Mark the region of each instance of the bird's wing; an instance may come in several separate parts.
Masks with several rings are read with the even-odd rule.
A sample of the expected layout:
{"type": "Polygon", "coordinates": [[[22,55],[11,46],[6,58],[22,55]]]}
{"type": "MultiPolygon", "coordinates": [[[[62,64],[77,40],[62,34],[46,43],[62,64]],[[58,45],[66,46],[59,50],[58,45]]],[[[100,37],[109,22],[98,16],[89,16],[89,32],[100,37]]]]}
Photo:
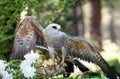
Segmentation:
{"type": "Polygon", "coordinates": [[[24,55],[30,51],[33,50],[35,51],[35,46],[37,41],[39,40],[42,45],[46,42],[45,41],[42,34],[42,30],[44,29],[40,24],[39,26],[39,22],[38,24],[33,17],[29,16],[27,17],[20,23],[19,22],[19,26],[14,38],[14,41],[12,51],[10,56],[10,60],[15,59],[24,59],[24,55]]]}
{"type": "Polygon", "coordinates": [[[39,24],[35,19],[30,16],[30,17],[29,21],[34,28],[35,33],[37,37],[37,42],[38,42],[40,46],[44,46],[47,47],[47,45],[42,33],[42,31],[45,29],[42,27],[43,26],[39,24]]]}
{"type": "Polygon", "coordinates": [[[86,61],[92,62],[98,65],[103,71],[110,79],[117,79],[117,77],[115,73],[113,72],[111,68],[108,64],[103,58],[91,44],[84,39],[79,37],[74,37],[69,36],[65,37],[65,39],[64,44],[63,42],[65,49],[66,47],[67,52],[70,56],[79,58],[86,61]]]}
{"type": "Polygon", "coordinates": [[[98,54],[93,46],[82,38],[78,37],[75,37],[67,36],[65,43],[64,43],[66,47],[67,51],[67,54],[68,52],[71,56],[75,57],[79,57],[84,60],[91,62],[94,62],[96,60],[92,58],[96,55],[100,56],[98,55],[100,54],[98,54]]]}

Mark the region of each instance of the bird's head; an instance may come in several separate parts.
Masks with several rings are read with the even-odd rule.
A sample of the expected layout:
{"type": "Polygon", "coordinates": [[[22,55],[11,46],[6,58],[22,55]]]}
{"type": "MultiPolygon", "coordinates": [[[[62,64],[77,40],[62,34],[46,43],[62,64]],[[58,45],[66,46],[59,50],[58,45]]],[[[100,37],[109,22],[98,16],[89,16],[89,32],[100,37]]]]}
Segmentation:
{"type": "Polygon", "coordinates": [[[52,23],[50,24],[46,27],[44,31],[46,31],[47,34],[58,34],[61,28],[61,26],[60,25],[55,23],[52,23]]]}

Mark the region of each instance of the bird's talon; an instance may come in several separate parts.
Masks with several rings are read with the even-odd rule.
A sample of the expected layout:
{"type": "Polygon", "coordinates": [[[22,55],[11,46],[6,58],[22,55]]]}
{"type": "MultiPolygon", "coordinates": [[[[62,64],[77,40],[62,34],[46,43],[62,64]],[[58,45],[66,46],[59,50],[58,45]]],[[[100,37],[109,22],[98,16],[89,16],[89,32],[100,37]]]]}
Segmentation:
{"type": "Polygon", "coordinates": [[[53,67],[58,64],[54,61],[50,59],[48,61],[50,62],[46,64],[50,67],[53,67]]]}
{"type": "Polygon", "coordinates": [[[67,65],[66,63],[62,62],[59,64],[64,67],[68,66],[67,65]]]}

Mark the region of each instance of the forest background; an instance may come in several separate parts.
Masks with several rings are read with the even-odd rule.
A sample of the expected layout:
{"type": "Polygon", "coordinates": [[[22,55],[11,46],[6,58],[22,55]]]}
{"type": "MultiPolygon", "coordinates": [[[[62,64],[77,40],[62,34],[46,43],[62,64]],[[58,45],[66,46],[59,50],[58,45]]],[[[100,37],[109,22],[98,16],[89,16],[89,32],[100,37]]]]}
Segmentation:
{"type": "Polygon", "coordinates": [[[66,32],[68,34],[77,36],[81,36],[83,37],[94,44],[98,50],[102,51],[102,54],[106,60],[110,63],[111,66],[114,65],[113,67],[115,71],[117,71],[120,75],[120,47],[119,49],[120,43],[120,7],[120,0],[12,0],[1,0],[0,3],[0,50],[0,59],[5,59],[7,60],[11,52],[11,50],[13,43],[13,35],[14,35],[16,31],[15,31],[17,27],[16,27],[18,22],[27,16],[33,16],[39,23],[45,27],[46,26],[50,23],[57,23],[61,25],[62,26],[62,30],[66,32]]]}

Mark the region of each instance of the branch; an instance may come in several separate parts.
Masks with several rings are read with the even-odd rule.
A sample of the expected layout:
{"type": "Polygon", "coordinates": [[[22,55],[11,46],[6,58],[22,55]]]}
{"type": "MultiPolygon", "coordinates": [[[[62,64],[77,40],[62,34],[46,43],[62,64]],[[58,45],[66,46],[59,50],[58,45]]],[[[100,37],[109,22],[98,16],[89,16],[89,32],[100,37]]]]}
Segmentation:
{"type": "Polygon", "coordinates": [[[12,35],[10,36],[9,36],[6,38],[2,40],[0,40],[0,44],[1,43],[14,37],[16,35],[12,35]]]}

